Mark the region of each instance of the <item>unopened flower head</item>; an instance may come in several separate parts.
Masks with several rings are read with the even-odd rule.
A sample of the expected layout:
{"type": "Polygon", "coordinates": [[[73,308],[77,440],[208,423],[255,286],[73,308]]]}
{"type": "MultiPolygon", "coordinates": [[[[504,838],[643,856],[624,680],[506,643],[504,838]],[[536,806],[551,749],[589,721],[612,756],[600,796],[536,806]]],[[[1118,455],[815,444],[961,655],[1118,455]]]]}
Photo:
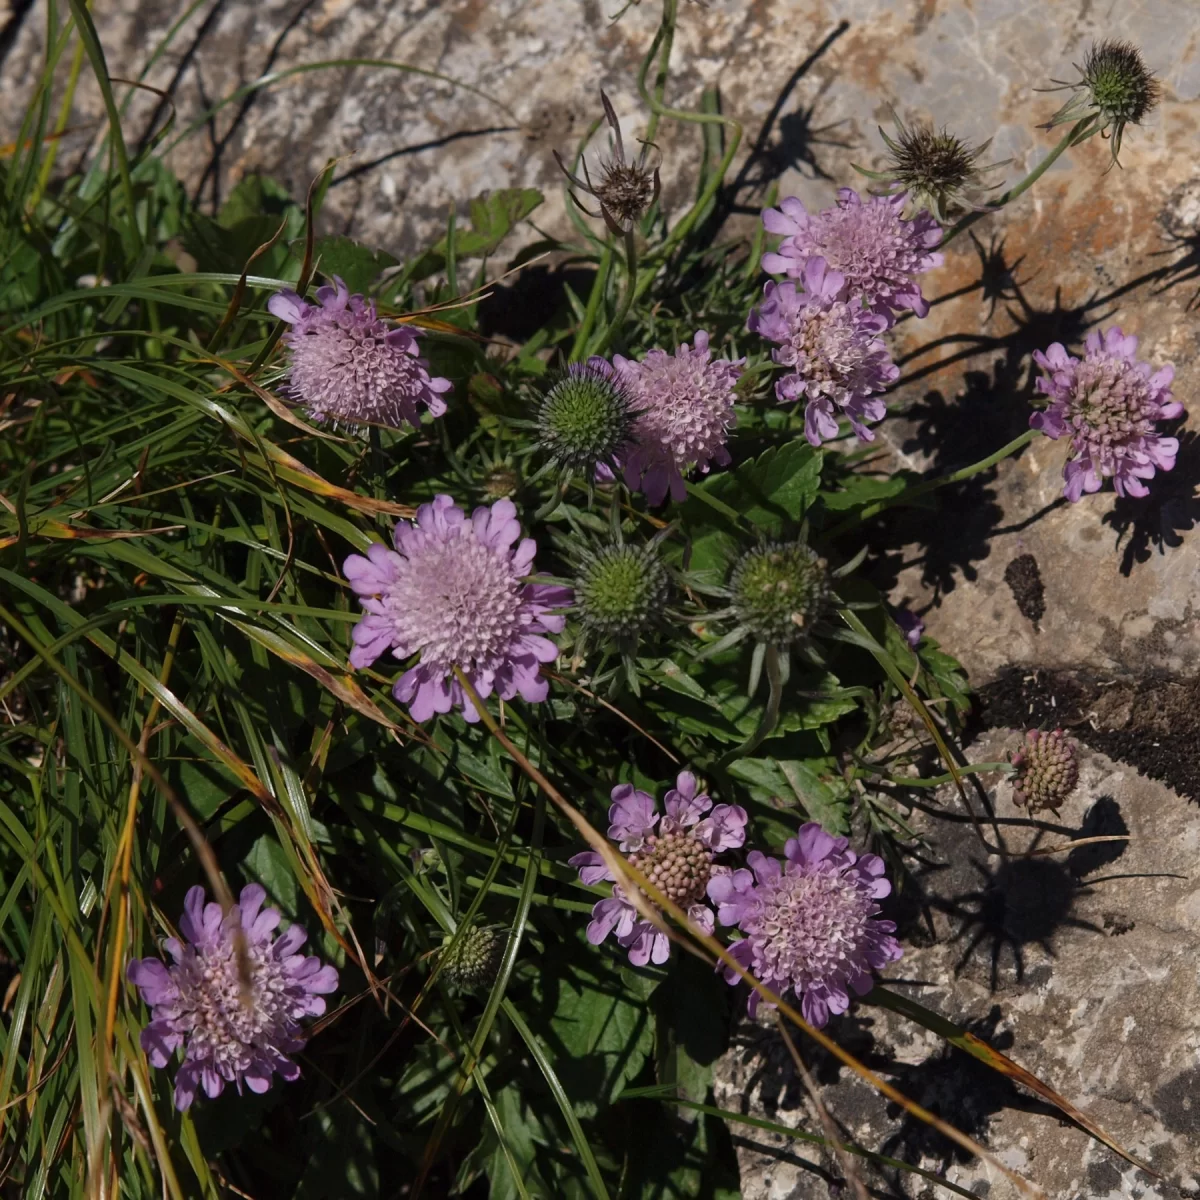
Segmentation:
{"type": "Polygon", "coordinates": [[[600,214],[591,213],[576,199],[576,203],[590,216],[600,216],[616,235],[628,234],[658,198],[661,187],[659,168],[661,157],[653,143],[643,143],[636,160],[627,161],[619,123],[612,105],[605,93],[601,90],[601,99],[606,119],[612,134],[612,157],[601,164],[599,178],[593,183],[585,160],[580,159],[584,176],[582,180],[569,170],[558,152],[554,152],[558,165],[575,188],[592,196],[599,202],[600,214]]]}
{"type": "Polygon", "coordinates": [[[309,304],[291,290],[280,291],[268,301],[268,311],[292,327],[282,338],[290,352],[287,391],[315,420],[351,426],[374,425],[399,428],[406,424],[419,427],[422,407],[437,417],[447,411],[443,395],[454,386],[445,378],[430,376],[428,362],[418,354],[417,332],[405,326],[391,329],[378,317],[373,302],[349,293],[341,278],[334,277],[334,286],[323,286],[316,291],[317,305],[309,304]]]}
{"type": "Polygon", "coordinates": [[[837,416],[846,415],[860,441],[874,440],[864,422],[881,420],[886,414],[886,402],[877,396],[900,375],[880,335],[888,326],[888,318],[863,306],[860,297],[850,297],[845,274],[831,269],[820,256],[807,259],[802,272],[803,291],[794,282],[766,283],[763,303],[752,310],[746,328],[780,345],[772,353],[773,361],[789,370],[774,386],[780,404],[805,400],[805,436],[814,447],[839,435],[837,416]]]}
{"type": "Polygon", "coordinates": [[[654,548],[617,543],[584,554],[574,582],[574,594],[580,620],[587,631],[621,644],[631,643],[660,618],[668,590],[667,572],[654,548]]]}
{"type": "Polygon", "coordinates": [[[613,356],[617,373],[633,395],[638,412],[633,429],[633,444],[624,461],[624,479],[630,490],[642,490],[651,506],[661,503],[668,493],[678,502],[686,497],[684,474],[693,467],[707,473],[711,464],[726,465],[731,461],[726,445],[730,428],[736,423],[735,388],[745,360],[713,360],[706,331],[697,331],[692,346],[682,343],[673,355],[659,349],[650,350],[640,362],[613,356]]]}
{"type": "Polygon", "coordinates": [[[571,589],[526,581],[533,571],[536,542],[522,538],[514,504],[508,499],[477,508],[470,518],[445,494],[418,509],[415,523],[398,522],[394,534],[395,551],[380,542],[346,560],[344,572],[366,613],[352,631],[351,666],[365,669],[389,649],[398,660],[421,656],[396,682],[392,692],[418,722],[459,707],[469,723],[480,717],[454,672],[459,669],[482,699],[495,693],[507,701],[518,694],[529,703],[545,701],[549,689],[540,667],[557,659],[558,647],[544,634],[561,632],[566,618],[549,611],[571,603],[571,589]]]}
{"type": "Polygon", "coordinates": [[[444,943],[440,961],[443,974],[450,984],[465,991],[475,991],[492,985],[499,970],[508,942],[508,932],[503,927],[481,926],[459,933],[453,938],[448,937],[444,943]]]}
{"type": "Polygon", "coordinates": [[[543,399],[538,412],[538,435],[541,446],[564,471],[574,472],[611,471],[620,461],[629,444],[633,429],[635,404],[630,390],[619,375],[605,359],[595,356],[584,363],[571,364],[564,375],[553,384],[543,399]]]}
{"type": "Polygon", "coordinates": [[[1085,357],[1081,360],[1070,356],[1062,345],[1054,342],[1045,352],[1035,351],[1033,357],[1044,374],[1037,380],[1037,389],[1051,398],[1047,407],[1031,416],[1030,425],[1052,439],[1069,436],[1072,450],[1064,469],[1064,495],[1073,502],[1101,487],[1104,478],[1111,477],[1118,495],[1145,496],[1148,490],[1143,481],[1174,467],[1179,447],[1178,439],[1159,435],[1156,422],[1180,417],[1185,410],[1172,396],[1173,367],[1168,363],[1157,370],[1136,359],[1137,339],[1114,326],[1104,332],[1094,331],[1087,337],[1085,357]]]}
{"type": "MultiPolygon", "coordinates": [[[[730,869],[715,863],[720,853],[740,847],[744,841],[747,812],[739,806],[713,805],[710,797],[700,791],[695,776],[684,770],[664,798],[665,813],[658,813],[654,797],[626,783],[613,789],[608,835],[628,859],[650,882],[687,913],[694,926],[710,935],[714,928],[713,912],[704,902],[706,888],[714,877],[730,869]]],[[[587,885],[613,881],[612,896],[596,903],[587,931],[588,941],[597,946],[611,933],[635,966],[665,962],[669,954],[669,938],[641,916],[620,887],[598,853],[589,850],[568,860],[579,869],[580,881],[587,885]]]]}
{"type": "Polygon", "coordinates": [[[928,304],[922,296],[916,276],[942,264],[943,254],[934,250],[942,238],[941,227],[931,214],[924,210],[908,221],[902,215],[908,199],[904,193],[862,199],[853,189],[840,188],[836,206],[811,215],[797,197],[786,197],[777,209],[765,209],[761,217],[768,232],[785,235],[777,252],[764,254],[762,263],[766,272],[803,278],[806,261],[815,256],[823,257],[830,268],[844,275],[850,296],[861,296],[863,305],[894,323],[896,313],[909,308],[920,318],[928,313],[928,304]]]}
{"type": "Polygon", "coordinates": [[[164,1068],[182,1046],[184,1059],[175,1076],[174,1099],[179,1111],[189,1108],[201,1088],[210,1099],[219,1095],[228,1082],[260,1094],[269,1089],[273,1073],[290,1082],[301,1074],[291,1056],[306,1044],[301,1021],[325,1013],[325,995],[337,989],[337,971],[317,958],[297,953],[308,935],[297,923],[276,939],[281,914],[273,908],[263,908],[265,889],[254,883],[242,889],[240,900],[226,916],[218,903],[206,903],[202,886],[189,889],[179,927],[182,939],[168,938],[163,945],[173,961],[169,966],[155,957],[131,961],[126,974],[151,1010],[151,1019],[139,1038],[152,1066],[164,1068]],[[243,943],[249,988],[240,974],[237,941],[243,943]]]}
{"type": "Polygon", "coordinates": [[[733,570],[729,585],[732,607],[739,623],[761,642],[780,647],[806,639],[828,606],[831,594],[828,566],[812,549],[801,542],[770,543],[746,552],[733,570]]]}
{"type": "MultiPolygon", "coordinates": [[[[877,901],[891,892],[883,861],[876,855],[857,856],[844,837],[834,838],[814,823],[807,823],[785,845],[783,863],[753,850],[746,859],[749,867],[710,879],[707,890],[722,925],[739,927],[743,935],[729,950],[741,965],[780,996],[791,990],[800,1001],[802,1016],[814,1026],[825,1026],[831,1013],[845,1013],[852,994],[865,995],[873,986],[872,973],[902,957],[893,922],[880,919],[877,901]]],[[[727,968],[724,976],[732,985],[741,981],[737,972],[727,968]]],[[[752,1016],[758,1008],[759,993],[751,992],[749,1007],[752,1016]]]]}
{"type": "Polygon", "coordinates": [[[1117,164],[1125,127],[1129,124],[1140,125],[1157,104],[1161,94],[1161,87],[1145,63],[1140,51],[1131,43],[1113,39],[1106,39],[1091,46],[1082,67],[1075,65],[1081,77],[1075,83],[1059,84],[1059,88],[1071,88],[1075,93],[1044,127],[1051,128],[1059,124],[1092,118],[1093,123],[1087,134],[1098,132],[1110,138],[1112,163],[1117,164]]]}
{"type": "Polygon", "coordinates": [[[880,135],[889,151],[889,162],[883,171],[877,172],[856,168],[863,174],[884,184],[888,192],[904,192],[915,210],[929,209],[940,223],[948,223],[955,211],[961,209],[979,210],[981,197],[992,186],[985,182],[986,173],[1004,164],[978,165],[990,145],[990,139],[976,147],[944,129],[938,132],[931,126],[915,123],[907,127],[893,113],[897,133],[894,139],[880,127],[880,135]]]}
{"type": "Polygon", "coordinates": [[[1035,730],[1027,732],[1023,745],[1010,759],[1017,772],[1013,780],[1013,799],[1016,804],[1033,812],[1049,809],[1056,812],[1077,786],[1079,773],[1076,746],[1060,728],[1047,732],[1035,730]]]}

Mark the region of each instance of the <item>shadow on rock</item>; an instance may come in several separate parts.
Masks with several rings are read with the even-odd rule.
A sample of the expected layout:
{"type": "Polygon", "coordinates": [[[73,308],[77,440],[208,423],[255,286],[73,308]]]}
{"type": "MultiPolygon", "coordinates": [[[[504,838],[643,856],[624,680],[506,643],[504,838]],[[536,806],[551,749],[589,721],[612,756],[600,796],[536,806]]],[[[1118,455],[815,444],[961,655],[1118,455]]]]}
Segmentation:
{"type": "Polygon", "coordinates": [[[567,286],[578,296],[588,296],[595,274],[594,269],[578,267],[553,267],[538,265],[522,270],[509,283],[490,285],[490,296],[480,302],[478,312],[478,329],[485,338],[504,337],[521,344],[560,314],[565,318],[570,311],[567,298],[567,286]]]}
{"type": "MultiPolygon", "coordinates": [[[[891,1068],[899,1091],[976,1140],[986,1137],[992,1117],[1005,1108],[1051,1113],[1056,1111],[1039,1101],[1024,1097],[1008,1079],[964,1052],[948,1046],[920,1064],[898,1064],[891,1068]]],[[[898,1105],[888,1105],[888,1117],[894,1120],[904,1116],[899,1128],[884,1142],[880,1152],[909,1162],[936,1161],[943,1172],[953,1163],[969,1162],[972,1156],[956,1143],[918,1119],[902,1112],[898,1105]]],[[[966,1025],[965,1029],[1002,1052],[1012,1048],[1012,1034],[997,1030],[1002,1018],[999,1006],[992,1006],[987,1016],[966,1025]]]]}
{"type": "Polygon", "coordinates": [[[1178,433],[1180,445],[1175,467],[1171,472],[1158,472],[1150,485],[1150,494],[1143,498],[1117,498],[1111,511],[1102,517],[1103,523],[1116,530],[1118,547],[1124,543],[1121,565],[1122,574],[1129,577],[1136,565],[1147,563],[1156,551],[1159,555],[1183,545],[1183,534],[1200,525],[1200,496],[1197,492],[1200,481],[1200,434],[1190,430],[1179,432],[1177,423],[1163,432],[1178,433]]]}
{"type": "MultiPolygon", "coordinates": [[[[1087,810],[1077,836],[1080,840],[1093,837],[1108,836],[1128,837],[1130,831],[1117,802],[1112,796],[1102,795],[1087,810]]],[[[1073,876],[1080,878],[1118,861],[1128,850],[1128,841],[1115,841],[1076,847],[1069,852],[1066,862],[1067,868],[1073,876]]]]}
{"type": "Polygon", "coordinates": [[[1000,972],[1007,955],[1018,984],[1026,981],[1025,948],[1038,944],[1050,958],[1054,956],[1053,936],[1064,925],[1104,935],[1103,929],[1072,916],[1073,903],[1080,889],[1075,878],[1065,865],[1046,858],[1013,858],[992,869],[971,858],[970,863],[979,878],[979,887],[949,899],[933,901],[933,905],[959,924],[951,939],[964,945],[954,969],[957,976],[973,967],[981,955],[990,961],[989,984],[994,993],[1000,987],[1000,972]]]}

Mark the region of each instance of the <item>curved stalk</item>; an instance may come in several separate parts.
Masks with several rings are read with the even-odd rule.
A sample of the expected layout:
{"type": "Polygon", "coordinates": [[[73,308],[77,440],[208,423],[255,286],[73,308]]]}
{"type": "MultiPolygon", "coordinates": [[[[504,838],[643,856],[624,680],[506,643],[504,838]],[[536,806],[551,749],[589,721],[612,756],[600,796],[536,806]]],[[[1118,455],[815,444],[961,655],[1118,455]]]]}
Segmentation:
{"type": "Polygon", "coordinates": [[[769,737],[778,723],[782,699],[783,673],[779,651],[776,646],[767,645],[764,664],[769,688],[768,700],[760,723],[749,739],[723,756],[717,766],[722,769],[738,758],[750,755],[769,737]]]}
{"type": "Polygon", "coordinates": [[[916,483],[894,496],[865,506],[862,510],[831,528],[825,536],[831,537],[839,535],[890,508],[930,493],[941,487],[965,481],[989,469],[1029,444],[1038,434],[1038,430],[1028,429],[994,453],[975,463],[940,477],[916,483]]]}
{"type": "Polygon", "coordinates": [[[1093,115],[1076,122],[1044,159],[1019,182],[1000,196],[994,205],[989,205],[984,209],[966,214],[948,230],[938,246],[940,251],[956,237],[988,214],[1006,206],[1030,188],[1066,150],[1086,139],[1092,132],[1097,118],[1093,115]]]}

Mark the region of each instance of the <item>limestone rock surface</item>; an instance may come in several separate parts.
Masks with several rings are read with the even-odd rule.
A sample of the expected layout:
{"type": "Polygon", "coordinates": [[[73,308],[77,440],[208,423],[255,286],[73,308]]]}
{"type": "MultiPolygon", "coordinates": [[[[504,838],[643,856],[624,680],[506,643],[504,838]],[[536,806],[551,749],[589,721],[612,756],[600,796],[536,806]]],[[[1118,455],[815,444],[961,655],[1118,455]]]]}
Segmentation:
{"type": "MultiPolygon", "coordinates": [[[[1200,811],[1164,787],[1096,752],[1083,752],[1079,787],[1057,816],[1036,823],[1013,804],[1007,780],[989,789],[1009,860],[987,852],[952,794],[939,794],[940,817],[915,817],[934,850],[916,888],[896,899],[907,954],[888,971],[888,986],[964,1026],[1042,1078],[1163,1177],[1158,1179],[1133,1167],[1036,1098],[892,1011],[861,1003],[827,1027],[833,1037],[902,1092],[985,1144],[1006,1166],[1041,1186],[1050,1200],[1178,1200],[1199,1195],[1200,1079],[1200,811]],[[1095,843],[1058,854],[1024,857],[1030,851],[1100,834],[1128,834],[1128,842],[1095,843]]],[[[799,1043],[841,1136],[874,1151],[915,1163],[988,1200],[1009,1200],[1020,1194],[1008,1179],[889,1104],[855,1075],[801,1037],[799,1043]]],[[[813,1132],[821,1130],[781,1037],[769,1018],[743,1025],[717,1070],[716,1099],[722,1107],[813,1132]]],[[[733,1126],[746,1200],[810,1200],[851,1195],[837,1160],[817,1147],[745,1126],[733,1126]]],[[[862,1165],[863,1181],[883,1195],[930,1197],[950,1194],[918,1177],[862,1165]]],[[[973,761],[998,761],[1018,743],[1018,731],[994,730],[971,747],[973,761]]]]}

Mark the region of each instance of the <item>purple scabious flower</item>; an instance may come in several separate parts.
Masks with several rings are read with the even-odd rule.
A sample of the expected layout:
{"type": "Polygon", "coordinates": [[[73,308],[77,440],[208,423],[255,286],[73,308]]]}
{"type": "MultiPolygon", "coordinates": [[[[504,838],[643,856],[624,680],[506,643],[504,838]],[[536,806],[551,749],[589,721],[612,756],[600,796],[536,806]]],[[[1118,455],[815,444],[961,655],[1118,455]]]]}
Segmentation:
{"type": "Polygon", "coordinates": [[[823,257],[812,257],[802,265],[803,292],[792,282],[765,284],[763,303],[751,310],[746,328],[780,345],[772,353],[773,362],[791,369],[774,385],[779,403],[791,403],[806,397],[805,436],[814,447],[839,435],[837,414],[847,416],[860,442],[875,438],[863,422],[881,420],[886,414],[886,402],[873,394],[883,391],[900,375],[879,335],[888,328],[888,318],[862,306],[861,297],[849,295],[845,274],[831,268],[823,257]]]}
{"type": "Polygon", "coordinates": [[[1054,440],[1068,434],[1072,443],[1071,455],[1064,468],[1064,495],[1074,503],[1085,493],[1099,491],[1104,477],[1111,477],[1118,496],[1145,496],[1148,490],[1142,481],[1174,467],[1179,447],[1178,438],[1157,435],[1156,421],[1173,419],[1185,413],[1182,405],[1174,400],[1170,386],[1175,372],[1169,363],[1156,371],[1148,364],[1136,361],[1137,338],[1114,326],[1104,332],[1094,331],[1087,337],[1085,357],[1081,360],[1071,357],[1060,343],[1054,343],[1043,353],[1035,350],[1033,358],[1045,374],[1037,379],[1037,389],[1051,398],[1047,408],[1030,416],[1030,425],[1054,440]]]}
{"type": "Polygon", "coordinates": [[[777,209],[765,209],[761,217],[768,232],[786,235],[777,252],[764,254],[762,262],[766,272],[802,278],[806,260],[814,256],[823,257],[832,269],[844,274],[850,294],[861,296],[863,305],[894,323],[896,312],[910,308],[918,317],[925,317],[929,308],[914,277],[943,263],[943,255],[935,250],[943,235],[940,225],[927,210],[908,221],[901,216],[908,196],[904,193],[862,199],[854,190],[845,187],[838,192],[837,206],[812,215],[797,197],[786,197],[777,209]]]}
{"type": "Polygon", "coordinates": [[[337,990],[337,969],[298,952],[308,936],[302,927],[294,923],[278,939],[273,937],[281,916],[275,908],[262,908],[266,892],[253,883],[242,889],[239,902],[226,916],[218,903],[205,903],[205,891],[199,885],[188,890],[179,927],[183,940],[169,937],[163,945],[174,961],[170,967],[154,957],[131,961],[126,974],[151,1010],[151,1022],[141,1031],[140,1044],[154,1067],[165,1068],[176,1050],[184,1046],[184,1060],[175,1077],[174,1100],[180,1112],[190,1107],[200,1087],[210,1099],[219,1096],[228,1082],[261,1094],[269,1089],[273,1072],[290,1083],[301,1074],[298,1065],[288,1056],[302,1049],[306,1040],[299,1022],[325,1013],[324,995],[337,990]],[[234,935],[239,926],[244,935],[250,994],[243,995],[234,935]]]}
{"type": "Polygon", "coordinates": [[[572,603],[570,588],[526,582],[533,570],[536,542],[522,538],[514,504],[506,499],[476,509],[469,519],[448,494],[419,507],[415,523],[399,522],[394,531],[395,551],[380,543],[372,544],[365,557],[355,554],[348,557],[343,570],[367,615],[352,630],[351,666],[365,669],[389,649],[401,661],[420,652],[420,660],[397,680],[392,692],[418,722],[459,707],[468,723],[480,717],[452,671],[460,668],[481,698],[496,693],[505,701],[519,694],[529,703],[545,701],[549,686],[540,673],[542,664],[555,661],[559,648],[542,634],[562,632],[566,618],[548,611],[572,603]]]}
{"type": "Polygon", "coordinates": [[[673,356],[660,349],[651,349],[639,363],[615,354],[612,362],[620,378],[632,394],[637,414],[633,429],[633,441],[624,460],[624,479],[630,490],[642,490],[651,506],[663,502],[668,492],[677,503],[686,497],[683,473],[694,466],[706,474],[713,462],[722,466],[732,461],[726,448],[729,430],[736,422],[734,390],[745,359],[712,361],[708,333],[697,331],[692,347],[683,342],[673,356]]]}
{"type": "MultiPolygon", "coordinates": [[[[608,836],[643,874],[680,907],[698,928],[710,935],[714,928],[713,911],[702,901],[713,877],[730,869],[715,863],[715,855],[743,845],[748,817],[744,808],[722,804],[714,807],[710,796],[699,792],[695,775],[684,770],[677,777],[675,786],[665,794],[663,815],[657,812],[655,798],[627,783],[612,789],[608,836]]],[[[588,942],[598,946],[611,932],[634,965],[661,964],[668,958],[670,943],[666,935],[639,915],[597,852],[587,851],[570,858],[585,885],[613,880],[612,897],[596,903],[587,931],[588,942]]]]}
{"type": "MultiPolygon", "coordinates": [[[[797,837],[786,842],[783,863],[755,851],[746,857],[750,868],[711,878],[707,890],[723,925],[738,926],[744,936],[729,947],[737,961],[780,996],[790,989],[800,1000],[803,1017],[814,1026],[824,1026],[831,1013],[844,1013],[849,1006],[851,992],[864,996],[873,987],[872,972],[902,957],[902,950],[894,937],[895,923],[879,919],[877,901],[891,892],[883,861],[876,855],[859,856],[849,849],[847,838],[835,838],[811,822],[800,827],[797,837]]],[[[756,991],[750,995],[749,1012],[753,1017],[761,999],[756,991]]],[[[727,967],[726,980],[735,985],[741,977],[727,967]]]]}
{"type": "Polygon", "coordinates": [[[908,645],[915,650],[918,646],[924,634],[925,625],[922,619],[916,614],[907,609],[898,609],[893,612],[893,618],[903,634],[908,645]]]}
{"type": "Polygon", "coordinates": [[[309,304],[293,291],[284,290],[271,297],[267,307],[273,315],[293,327],[282,337],[290,352],[287,392],[316,420],[355,426],[372,424],[395,428],[420,425],[420,405],[436,417],[447,411],[442,394],[453,389],[449,379],[430,376],[428,362],[418,354],[417,331],[406,327],[390,328],[377,315],[374,303],[357,294],[351,296],[342,280],[334,276],[334,286],[323,286],[316,290],[317,305],[309,304]]]}

